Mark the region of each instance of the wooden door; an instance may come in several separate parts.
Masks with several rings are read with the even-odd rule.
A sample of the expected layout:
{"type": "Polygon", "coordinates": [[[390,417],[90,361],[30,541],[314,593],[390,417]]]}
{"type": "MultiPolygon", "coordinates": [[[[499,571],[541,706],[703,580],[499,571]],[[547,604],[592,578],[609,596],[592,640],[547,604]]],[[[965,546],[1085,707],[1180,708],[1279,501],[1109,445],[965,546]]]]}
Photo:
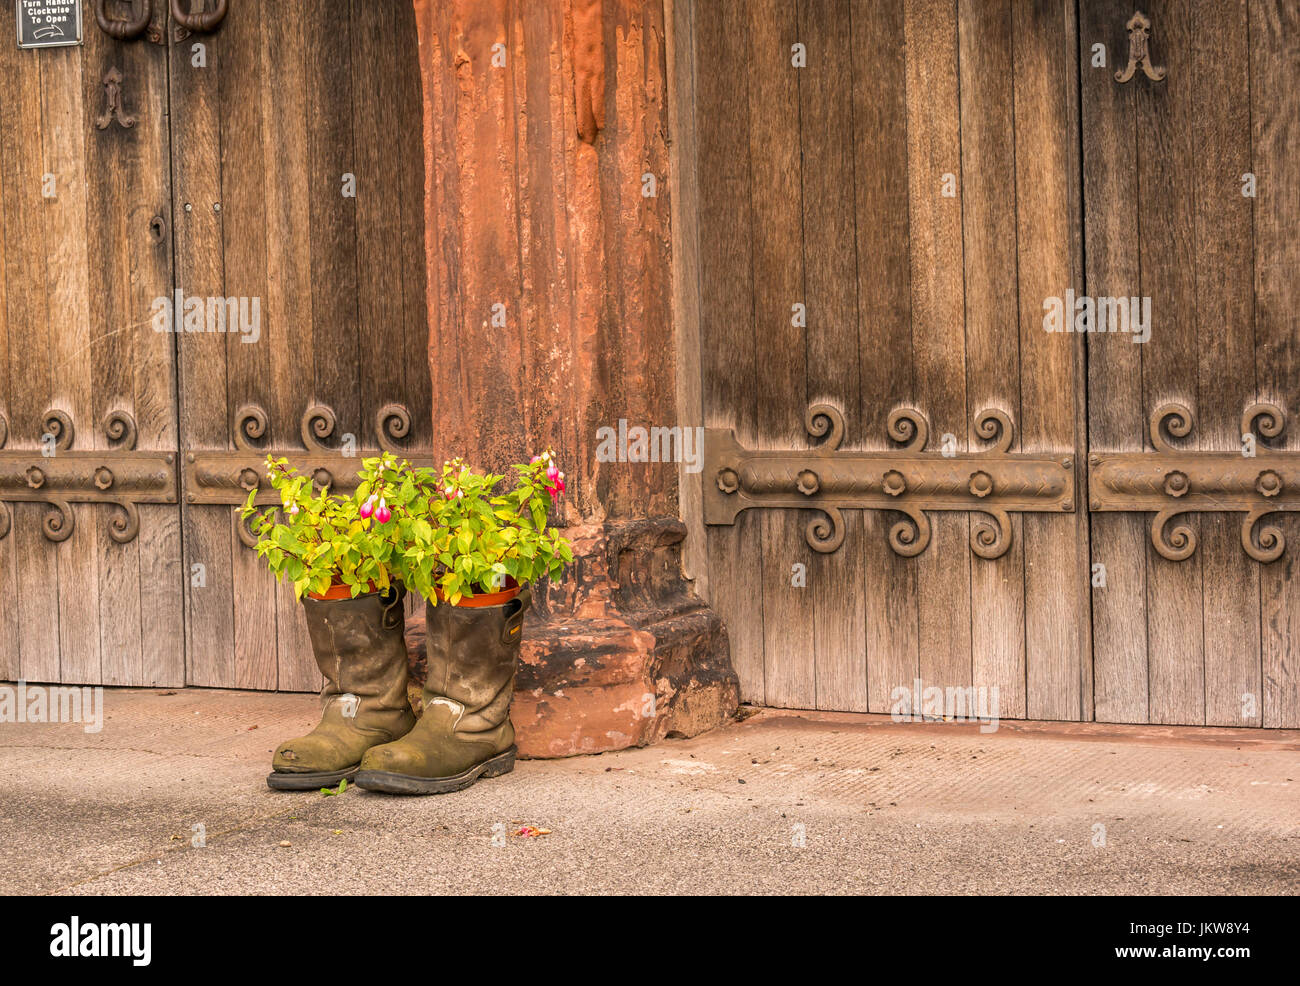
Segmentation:
{"type": "Polygon", "coordinates": [[[191,35],[169,22],[167,3],[155,3],[148,31],[135,41],[112,41],[98,29],[90,0],[83,5],[84,45],[39,51],[0,45],[0,393],[0,679],[315,690],[320,683],[299,607],[245,543],[235,515],[270,451],[346,490],[362,457],[384,447],[417,458],[430,446],[420,98],[414,15],[406,2],[239,0],[214,32],[191,35]],[[191,332],[187,299],[200,300],[191,332]]]}
{"type": "Polygon", "coordinates": [[[260,299],[258,341],[244,342],[240,333],[178,333],[181,392],[180,430],[186,470],[184,504],[187,640],[190,684],[313,691],[320,683],[299,605],[289,586],[278,586],[241,535],[235,507],[247,495],[247,470],[256,471],[268,451],[289,457],[306,472],[327,468],[337,488],[345,487],[361,458],[385,445],[413,458],[428,451],[431,431],[423,241],[423,179],[420,96],[414,16],[408,3],[324,0],[232,4],[220,31],[207,37],[206,68],[195,68],[190,44],[173,44],[170,57],[176,214],[176,284],[187,296],[260,299]]]}
{"type": "Polygon", "coordinates": [[[1106,574],[1093,593],[1097,719],[1109,721],[1271,726],[1300,726],[1300,582],[1292,578],[1300,532],[1291,512],[1276,513],[1242,526],[1256,507],[1287,506],[1288,489],[1270,497],[1253,488],[1258,476],[1278,466],[1277,453],[1300,448],[1295,419],[1300,378],[1296,278],[1300,270],[1300,168],[1295,155],[1300,135],[1300,5],[1290,1],[1157,0],[1143,5],[1156,80],[1140,69],[1124,84],[1114,77],[1127,66],[1130,6],[1109,0],[1082,5],[1082,90],[1088,293],[1093,296],[1137,296],[1151,299],[1151,338],[1142,344],[1112,333],[1089,335],[1089,451],[1109,468],[1135,470],[1150,462],[1161,487],[1184,474],[1191,490],[1180,497],[1146,498],[1160,508],[1191,507],[1156,524],[1151,513],[1111,509],[1112,491],[1104,481],[1093,483],[1092,559],[1106,574]],[[1292,419],[1270,438],[1269,413],[1251,419],[1248,409],[1270,404],[1292,419]],[[1269,526],[1286,536],[1286,549],[1276,560],[1265,560],[1269,526]],[[1106,67],[1092,65],[1094,44],[1104,44],[1112,56],[1106,67]],[[1243,433],[1257,446],[1255,456],[1243,456],[1243,433]]]}
{"type": "Polygon", "coordinates": [[[150,301],[172,290],[172,255],[166,234],[171,218],[166,53],[147,41],[124,46],[96,30],[91,2],[83,8],[84,46],[20,51],[10,36],[0,43],[0,365],[0,646],[0,678],[119,685],[178,685],[184,683],[181,535],[174,466],[178,438],[172,337],[150,331],[150,301]],[[105,114],[110,83],[125,95],[121,113],[105,114]]]}
{"type": "MultiPolygon", "coordinates": [[[[890,483],[888,462],[861,461],[858,473],[837,480],[877,503],[907,508],[856,510],[844,503],[820,534],[839,547],[815,551],[806,513],[751,509],[707,527],[712,601],[726,619],[745,699],[775,706],[885,712],[899,706],[896,689],[998,687],[1002,715],[1084,720],[1092,716],[1085,517],[1065,495],[1006,517],[1006,531],[993,533],[979,498],[951,485],[966,456],[1005,446],[1010,470],[1020,457],[1052,458],[1067,487],[1078,478],[1084,407],[1081,339],[1042,331],[1040,300],[1080,282],[1077,32],[1070,0],[1001,4],[944,0],[772,0],[693,5],[699,198],[701,355],[705,427],[750,449],[808,449],[812,405],[828,405],[846,421],[840,449],[902,453],[927,421],[929,438],[914,466],[935,495],[927,500],[890,483]]],[[[791,505],[832,502],[814,480],[791,505]]],[[[705,467],[706,523],[716,480],[705,467]]],[[[736,484],[718,476],[724,500],[736,484]]]]}

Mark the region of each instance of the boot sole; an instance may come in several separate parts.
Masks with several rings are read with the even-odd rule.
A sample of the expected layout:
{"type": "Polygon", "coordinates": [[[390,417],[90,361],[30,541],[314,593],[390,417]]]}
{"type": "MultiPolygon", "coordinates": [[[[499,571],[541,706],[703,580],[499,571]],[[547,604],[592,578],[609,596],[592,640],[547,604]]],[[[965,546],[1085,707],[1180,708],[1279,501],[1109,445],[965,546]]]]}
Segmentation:
{"type": "Polygon", "coordinates": [[[442,778],[424,778],[384,771],[364,770],[358,772],[354,783],[363,789],[390,794],[421,795],[451,793],[468,788],[481,778],[490,778],[509,773],[514,769],[517,747],[512,746],[509,750],[474,766],[459,774],[442,778]]]}
{"type": "Polygon", "coordinates": [[[267,776],[266,783],[271,789],[286,791],[316,790],[325,787],[330,787],[345,779],[352,783],[357,774],[359,765],[341,770],[333,771],[294,773],[274,771],[267,776]]]}

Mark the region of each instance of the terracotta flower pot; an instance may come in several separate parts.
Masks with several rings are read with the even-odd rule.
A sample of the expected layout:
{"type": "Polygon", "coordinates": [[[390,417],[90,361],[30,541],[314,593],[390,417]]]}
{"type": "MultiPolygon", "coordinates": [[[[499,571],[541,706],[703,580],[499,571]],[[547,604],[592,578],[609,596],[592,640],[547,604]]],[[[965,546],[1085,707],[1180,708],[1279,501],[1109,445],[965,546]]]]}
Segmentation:
{"type": "MultiPolygon", "coordinates": [[[[350,586],[335,581],[325,593],[320,594],[313,592],[308,593],[309,597],[316,600],[336,600],[352,598],[350,586]]],[[[379,592],[376,583],[370,582],[367,586],[367,593],[379,592]]]]}
{"type": "MultiPolygon", "coordinates": [[[[486,607],[502,605],[519,595],[520,587],[513,578],[507,577],[507,588],[494,592],[477,592],[471,597],[462,596],[461,600],[454,605],[461,607],[486,607]]],[[[440,602],[447,602],[442,590],[437,590],[437,595],[440,602]]]]}

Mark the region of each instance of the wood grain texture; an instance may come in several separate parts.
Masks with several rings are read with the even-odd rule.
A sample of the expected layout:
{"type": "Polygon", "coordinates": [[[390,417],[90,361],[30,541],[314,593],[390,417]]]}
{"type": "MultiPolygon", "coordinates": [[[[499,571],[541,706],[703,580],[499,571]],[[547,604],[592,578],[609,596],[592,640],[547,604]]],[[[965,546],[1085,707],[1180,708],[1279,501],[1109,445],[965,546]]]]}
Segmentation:
{"type": "MultiPolygon", "coordinates": [[[[1076,237],[1080,207],[1077,187],[1078,133],[1076,46],[1072,4],[1044,0],[1013,6],[1018,271],[1020,310],[1021,444],[1023,451],[1070,454],[1077,477],[1084,443],[1082,408],[1082,337],[1043,331],[1043,301],[1050,297],[1063,297],[1068,287],[1082,283],[1081,249],[1076,237]]],[[[1030,718],[1069,720],[1091,717],[1092,709],[1087,590],[1087,519],[1077,510],[1065,515],[1027,514],[1023,519],[1025,572],[1026,710],[1030,718]]]]}
{"type": "MultiPolygon", "coordinates": [[[[806,404],[832,402],[843,410],[855,410],[860,404],[860,348],[857,288],[856,214],[844,204],[856,201],[853,111],[853,58],[843,39],[851,35],[851,13],[847,0],[831,3],[802,3],[799,10],[798,37],[808,47],[808,65],[799,74],[799,116],[803,163],[803,270],[808,319],[807,338],[806,404]]],[[[814,708],[859,711],[867,710],[865,604],[859,582],[862,565],[862,524],[860,511],[845,513],[845,538],[839,551],[824,555],[808,550],[808,570],[814,629],[812,697],[814,708]]],[[[860,422],[854,421],[845,440],[845,448],[861,444],[860,422]]],[[[798,535],[807,518],[792,516],[785,518],[791,534],[798,535]]]]}
{"type": "MultiPolygon", "coordinates": [[[[1186,191],[1195,200],[1194,235],[1197,257],[1193,303],[1196,310],[1200,436],[1203,449],[1230,450],[1241,449],[1241,411],[1256,400],[1252,201],[1241,194],[1241,175],[1250,170],[1250,105],[1240,95],[1249,91],[1249,43],[1246,4],[1192,0],[1190,14],[1197,31],[1189,55],[1195,107],[1193,143],[1197,149],[1186,191]]],[[[1202,516],[1202,615],[1204,640],[1205,720],[1207,725],[1259,725],[1261,721],[1260,602],[1260,565],[1243,552],[1240,540],[1240,514],[1210,514],[1202,516]]]]}
{"type": "MultiPolygon", "coordinates": [[[[1127,56],[1127,42],[1123,28],[1128,16],[1119,0],[1081,5],[1080,35],[1084,225],[1087,293],[1095,297],[1131,297],[1140,280],[1138,245],[1137,99],[1140,87],[1114,83],[1115,60],[1127,56]],[[1093,66],[1095,44],[1105,45],[1105,63],[1093,66]]],[[[1090,516],[1092,564],[1106,584],[1091,587],[1096,718],[1104,722],[1148,722],[1148,676],[1146,614],[1146,559],[1149,519],[1139,514],[1096,514],[1090,516]]],[[[1088,338],[1088,451],[1140,451],[1146,445],[1140,363],[1144,348],[1120,333],[1088,338]]]]}
{"type": "MultiPolygon", "coordinates": [[[[254,9],[231,9],[214,44],[220,79],[222,243],[223,276],[228,296],[262,298],[263,337],[257,343],[245,343],[236,335],[225,340],[226,392],[225,407],[212,409],[216,419],[230,421],[238,409],[248,404],[270,409],[275,386],[266,333],[275,331],[267,309],[267,184],[272,178],[271,147],[261,94],[269,83],[264,65],[263,34],[267,21],[254,9]]],[[[233,687],[275,689],[278,685],[276,587],[263,561],[237,538],[238,513],[223,507],[202,507],[191,512],[203,515],[215,538],[223,538],[230,560],[233,617],[232,642],[233,687]]],[[[353,430],[357,425],[344,419],[341,430],[353,430]]],[[[221,447],[227,447],[229,434],[216,439],[221,447]]],[[[211,585],[206,589],[191,588],[194,593],[211,591],[211,585]]]]}
{"type": "MultiPolygon", "coordinates": [[[[215,36],[207,41],[207,68],[194,67],[188,46],[171,45],[169,57],[173,194],[174,285],[187,297],[226,297],[223,214],[214,207],[222,202],[222,160],[221,82],[223,37],[215,36]]],[[[229,509],[214,507],[192,507],[182,504],[183,568],[186,603],[186,683],[214,687],[231,687],[237,681],[234,656],[235,594],[229,509]]],[[[228,449],[235,410],[229,406],[227,380],[227,339],[219,333],[177,333],[180,410],[180,453],[198,449],[228,449]]],[[[229,16],[236,18],[255,13],[238,4],[229,16]]]]}
{"type": "MultiPolygon", "coordinates": [[[[1011,5],[962,2],[958,8],[961,115],[963,242],[966,330],[968,447],[975,450],[988,445],[974,430],[976,417],[986,409],[1002,409],[1015,421],[1021,421],[1016,268],[1016,145],[1004,137],[1014,131],[1014,75],[1011,5]]],[[[1000,714],[1009,717],[1025,716],[1024,541],[1022,517],[1012,514],[1012,546],[1000,559],[984,560],[970,552],[972,685],[998,689],[1000,714]]]]}
{"type": "MultiPolygon", "coordinates": [[[[886,422],[892,409],[913,402],[915,378],[912,356],[910,235],[908,220],[907,83],[904,46],[896,42],[904,33],[904,3],[857,0],[851,5],[855,215],[860,395],[857,417],[863,448],[888,449],[886,422]]],[[[888,531],[900,515],[866,510],[862,518],[861,540],[868,709],[873,712],[889,712],[894,688],[912,689],[919,670],[917,561],[897,556],[888,545],[888,531]]]]}
{"type": "MultiPolygon", "coordinates": [[[[701,182],[699,197],[701,312],[701,364],[704,426],[733,428],[739,441],[752,446],[758,439],[758,387],[754,322],[749,110],[749,27],[742,4],[722,3],[697,6],[695,57],[697,88],[697,116],[701,123],[699,172],[709,178],[701,182]]],[[[742,700],[761,704],[768,700],[765,680],[762,594],[753,590],[766,584],[759,515],[750,511],[730,527],[710,527],[707,532],[710,573],[709,602],[727,624],[733,666],[739,676],[742,700]]]]}
{"type": "MultiPolygon", "coordinates": [[[[954,436],[957,451],[968,451],[962,240],[962,174],[956,7],[945,0],[908,0],[905,6],[908,162],[911,268],[911,326],[915,380],[914,400],[929,418],[933,443],[941,443],[945,434],[954,436]],[[944,196],[944,183],[956,183],[956,195],[944,196]]],[[[932,543],[917,559],[920,677],[927,687],[963,687],[971,683],[971,625],[969,519],[964,513],[932,513],[932,543]]]]}
{"type": "MultiPolygon", "coordinates": [[[[1289,414],[1288,428],[1276,445],[1291,451],[1300,450],[1300,403],[1296,394],[1300,373],[1300,333],[1297,328],[1300,294],[1295,273],[1300,269],[1300,243],[1294,233],[1300,224],[1300,164],[1295,151],[1300,142],[1300,11],[1295,4],[1253,0],[1248,5],[1252,155],[1252,171],[1258,178],[1258,194],[1253,208],[1255,354],[1258,397],[1278,402],[1289,414]]],[[[1300,523],[1290,514],[1277,523],[1287,537],[1287,555],[1261,570],[1261,629],[1264,727],[1294,727],[1300,724],[1300,574],[1293,578],[1295,553],[1300,547],[1300,523]]]]}
{"type": "MultiPolygon", "coordinates": [[[[1194,75],[1189,64],[1166,84],[1144,86],[1138,97],[1140,263],[1142,275],[1141,295],[1151,297],[1152,334],[1143,351],[1144,408],[1148,411],[1173,400],[1193,409],[1200,437],[1207,421],[1199,406],[1197,353],[1199,316],[1195,296],[1196,238],[1194,198],[1188,193],[1196,165],[1194,75]]],[[[1148,580],[1147,591],[1150,703],[1150,720],[1159,723],[1202,723],[1204,719],[1204,632],[1202,622],[1193,616],[1201,608],[1203,551],[1180,563],[1164,560],[1148,545],[1148,580]]],[[[1160,2],[1147,13],[1160,28],[1161,52],[1193,52],[1196,32],[1188,2],[1160,2]]],[[[1194,514],[1178,519],[1194,531],[1203,546],[1202,518],[1194,514]]],[[[1182,447],[1197,448],[1191,440],[1182,447]]]]}
{"type": "MultiPolygon", "coordinates": [[[[51,375],[50,405],[65,410],[78,425],[79,436],[73,447],[92,448],[95,442],[94,384],[89,302],[89,261],[86,238],[87,209],[86,154],[81,50],[65,47],[42,61],[42,146],[45,170],[57,176],[59,195],[44,202],[46,249],[44,276],[49,314],[51,375]]],[[[98,526],[103,520],[101,507],[74,507],[79,520],[71,537],[54,546],[58,569],[60,680],[98,684],[101,680],[98,581],[98,526]]]]}
{"type": "MultiPolygon", "coordinates": [[[[801,108],[823,94],[809,91],[812,85],[791,63],[791,47],[798,38],[811,42],[799,21],[799,5],[764,2],[746,6],[748,43],[739,54],[748,74],[748,156],[752,189],[750,197],[753,286],[753,337],[762,350],[761,370],[755,370],[765,397],[757,406],[758,437],[765,447],[807,448],[804,414],[808,405],[807,366],[809,334],[823,330],[831,315],[820,310],[807,327],[795,324],[794,304],[812,308],[805,279],[806,221],[802,171],[801,108]]],[[[827,586],[824,572],[803,538],[803,526],[810,514],[782,511],[757,516],[763,563],[762,595],[751,601],[762,606],[765,703],[781,707],[814,708],[817,702],[815,601],[827,586]]],[[[820,47],[812,57],[812,64],[825,64],[829,54],[820,47]]],[[[819,240],[831,231],[823,230],[813,235],[819,240]]]]}
{"type": "MultiPolygon", "coordinates": [[[[38,448],[43,428],[40,422],[52,395],[49,310],[45,280],[46,240],[42,186],[47,169],[44,162],[40,62],[9,46],[0,46],[0,64],[3,68],[6,97],[0,101],[0,153],[3,169],[4,267],[7,332],[8,403],[5,409],[9,428],[8,448],[38,448]]],[[[57,555],[38,530],[45,510],[37,504],[14,504],[9,538],[13,557],[12,581],[5,585],[13,594],[19,649],[9,664],[12,676],[34,681],[56,681],[59,673],[57,555]]]]}

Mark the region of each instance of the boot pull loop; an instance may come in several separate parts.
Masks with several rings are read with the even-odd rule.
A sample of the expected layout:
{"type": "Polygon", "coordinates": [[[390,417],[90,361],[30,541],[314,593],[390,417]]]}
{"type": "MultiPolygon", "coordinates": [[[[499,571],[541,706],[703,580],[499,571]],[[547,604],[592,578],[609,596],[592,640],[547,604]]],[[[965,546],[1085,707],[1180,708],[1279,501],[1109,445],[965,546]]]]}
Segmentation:
{"type": "Polygon", "coordinates": [[[502,631],[501,640],[502,644],[510,644],[517,643],[521,638],[521,632],[524,616],[531,606],[532,598],[531,587],[525,584],[514,598],[506,603],[508,614],[502,631]]]}
{"type": "Polygon", "coordinates": [[[397,582],[391,584],[387,593],[381,594],[380,599],[385,603],[381,619],[381,624],[384,629],[390,630],[405,622],[405,616],[402,606],[405,595],[405,587],[397,582]],[[388,599],[390,592],[392,599],[388,599]]]}

